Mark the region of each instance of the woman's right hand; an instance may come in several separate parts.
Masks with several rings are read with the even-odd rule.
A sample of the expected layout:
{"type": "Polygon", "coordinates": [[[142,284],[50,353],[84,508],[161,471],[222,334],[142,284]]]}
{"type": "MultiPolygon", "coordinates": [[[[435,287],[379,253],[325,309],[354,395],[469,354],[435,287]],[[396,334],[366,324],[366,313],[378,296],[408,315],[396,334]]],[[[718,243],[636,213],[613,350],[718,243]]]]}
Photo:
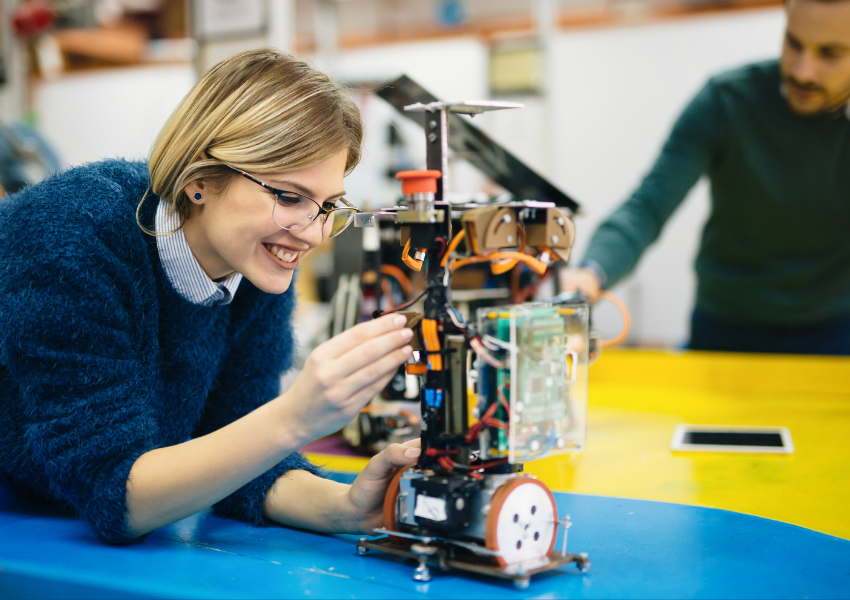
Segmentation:
{"type": "Polygon", "coordinates": [[[296,437],[295,442],[299,445],[337,431],[349,423],[368,402],[388,384],[399,368],[412,355],[412,347],[408,344],[413,334],[412,330],[405,327],[407,320],[404,316],[390,314],[355,326],[320,345],[311,353],[302,371],[289,389],[278,400],[284,408],[283,425],[296,437]]]}

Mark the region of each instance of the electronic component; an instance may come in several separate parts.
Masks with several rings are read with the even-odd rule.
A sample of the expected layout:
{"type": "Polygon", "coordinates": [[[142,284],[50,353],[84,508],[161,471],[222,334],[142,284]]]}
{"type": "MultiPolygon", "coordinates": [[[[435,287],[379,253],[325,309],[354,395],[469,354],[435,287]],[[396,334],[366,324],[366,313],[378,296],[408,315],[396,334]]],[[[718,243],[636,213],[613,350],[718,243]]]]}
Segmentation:
{"type": "Polygon", "coordinates": [[[451,274],[469,265],[482,264],[498,275],[524,265],[542,277],[552,262],[568,257],[575,229],[566,212],[552,202],[521,200],[489,205],[452,205],[442,198],[446,188],[449,113],[473,114],[512,106],[488,102],[417,104],[404,108],[422,114],[427,135],[427,170],[399,172],[405,203],[370,215],[358,215],[355,225],[374,226],[377,221],[391,219],[399,229],[403,265],[425,276],[425,289],[416,297],[394,308],[392,312],[407,310],[420,299],[425,301],[421,314],[406,313],[415,333],[419,361],[406,365],[406,374],[420,377],[421,454],[417,465],[396,474],[385,497],[383,540],[360,539],[358,551],[376,549],[420,560],[414,578],[428,580],[430,564],[509,578],[523,588],[532,574],[574,562],[584,571],[590,566],[586,555],[566,553],[567,516],[560,519],[552,492],[540,481],[522,473],[522,462],[584,448],[586,424],[588,347],[588,306],[580,300],[556,303],[521,304],[480,309],[474,324],[467,321],[451,302],[451,274]],[[469,383],[477,379],[477,420],[470,416],[469,383]],[[562,549],[554,550],[559,527],[565,528],[562,549]],[[453,214],[460,214],[461,230],[452,233],[453,214]]]}
{"type": "Polygon", "coordinates": [[[527,304],[478,310],[478,327],[483,343],[495,361],[493,365],[479,358],[478,379],[478,413],[481,417],[480,454],[485,458],[507,456],[510,463],[525,462],[583,448],[586,434],[588,308],[584,305],[527,304]]]}

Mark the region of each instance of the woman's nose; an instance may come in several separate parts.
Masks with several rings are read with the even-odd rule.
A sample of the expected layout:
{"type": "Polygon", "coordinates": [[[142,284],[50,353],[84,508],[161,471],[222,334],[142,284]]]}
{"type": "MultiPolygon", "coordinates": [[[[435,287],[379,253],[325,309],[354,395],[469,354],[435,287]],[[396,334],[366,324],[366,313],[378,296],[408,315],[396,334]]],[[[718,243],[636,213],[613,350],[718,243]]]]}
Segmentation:
{"type": "Polygon", "coordinates": [[[301,230],[294,231],[290,231],[291,235],[300,241],[307,244],[312,247],[318,246],[323,240],[323,236],[322,232],[324,220],[320,216],[309,225],[301,230]]]}

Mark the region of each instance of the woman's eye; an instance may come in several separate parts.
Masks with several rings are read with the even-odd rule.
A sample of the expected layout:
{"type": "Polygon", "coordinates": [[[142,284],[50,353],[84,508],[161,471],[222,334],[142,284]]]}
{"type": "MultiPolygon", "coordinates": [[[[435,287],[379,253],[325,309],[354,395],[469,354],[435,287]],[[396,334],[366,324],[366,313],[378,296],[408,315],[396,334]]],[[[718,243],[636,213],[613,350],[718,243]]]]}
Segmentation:
{"type": "Polygon", "coordinates": [[[294,206],[300,203],[302,199],[302,197],[296,194],[289,194],[281,193],[277,195],[277,200],[281,205],[289,207],[294,206]]]}

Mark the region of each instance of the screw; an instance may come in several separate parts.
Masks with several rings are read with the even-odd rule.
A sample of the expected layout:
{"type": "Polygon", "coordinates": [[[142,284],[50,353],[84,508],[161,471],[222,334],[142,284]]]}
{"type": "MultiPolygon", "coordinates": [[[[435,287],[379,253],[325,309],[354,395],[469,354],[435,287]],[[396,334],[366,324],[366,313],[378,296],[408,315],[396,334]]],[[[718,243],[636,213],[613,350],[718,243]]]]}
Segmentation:
{"type": "Polygon", "coordinates": [[[511,215],[507,214],[505,214],[503,218],[503,222],[508,223],[509,223],[513,220],[512,219],[511,215]]]}
{"type": "Polygon", "coordinates": [[[558,236],[554,235],[551,238],[551,243],[555,244],[558,243],[559,239],[558,236]]]}
{"type": "Polygon", "coordinates": [[[432,129],[436,129],[437,125],[437,121],[435,120],[431,120],[429,123],[430,128],[432,129]]]}
{"type": "Polygon", "coordinates": [[[460,497],[456,499],[455,505],[457,510],[462,510],[465,506],[465,504],[464,499],[460,497]]]}
{"type": "Polygon", "coordinates": [[[509,235],[506,239],[507,243],[512,243],[513,241],[513,237],[509,235]]]}
{"type": "Polygon", "coordinates": [[[557,223],[558,225],[563,227],[565,223],[565,220],[561,217],[560,216],[557,220],[557,223]]]}
{"type": "Polygon", "coordinates": [[[428,136],[429,143],[430,142],[435,142],[437,138],[437,135],[434,133],[430,133],[428,136]]]}
{"type": "Polygon", "coordinates": [[[516,589],[523,590],[527,589],[530,584],[530,578],[526,577],[521,577],[523,578],[514,579],[514,585],[516,589]]]}

